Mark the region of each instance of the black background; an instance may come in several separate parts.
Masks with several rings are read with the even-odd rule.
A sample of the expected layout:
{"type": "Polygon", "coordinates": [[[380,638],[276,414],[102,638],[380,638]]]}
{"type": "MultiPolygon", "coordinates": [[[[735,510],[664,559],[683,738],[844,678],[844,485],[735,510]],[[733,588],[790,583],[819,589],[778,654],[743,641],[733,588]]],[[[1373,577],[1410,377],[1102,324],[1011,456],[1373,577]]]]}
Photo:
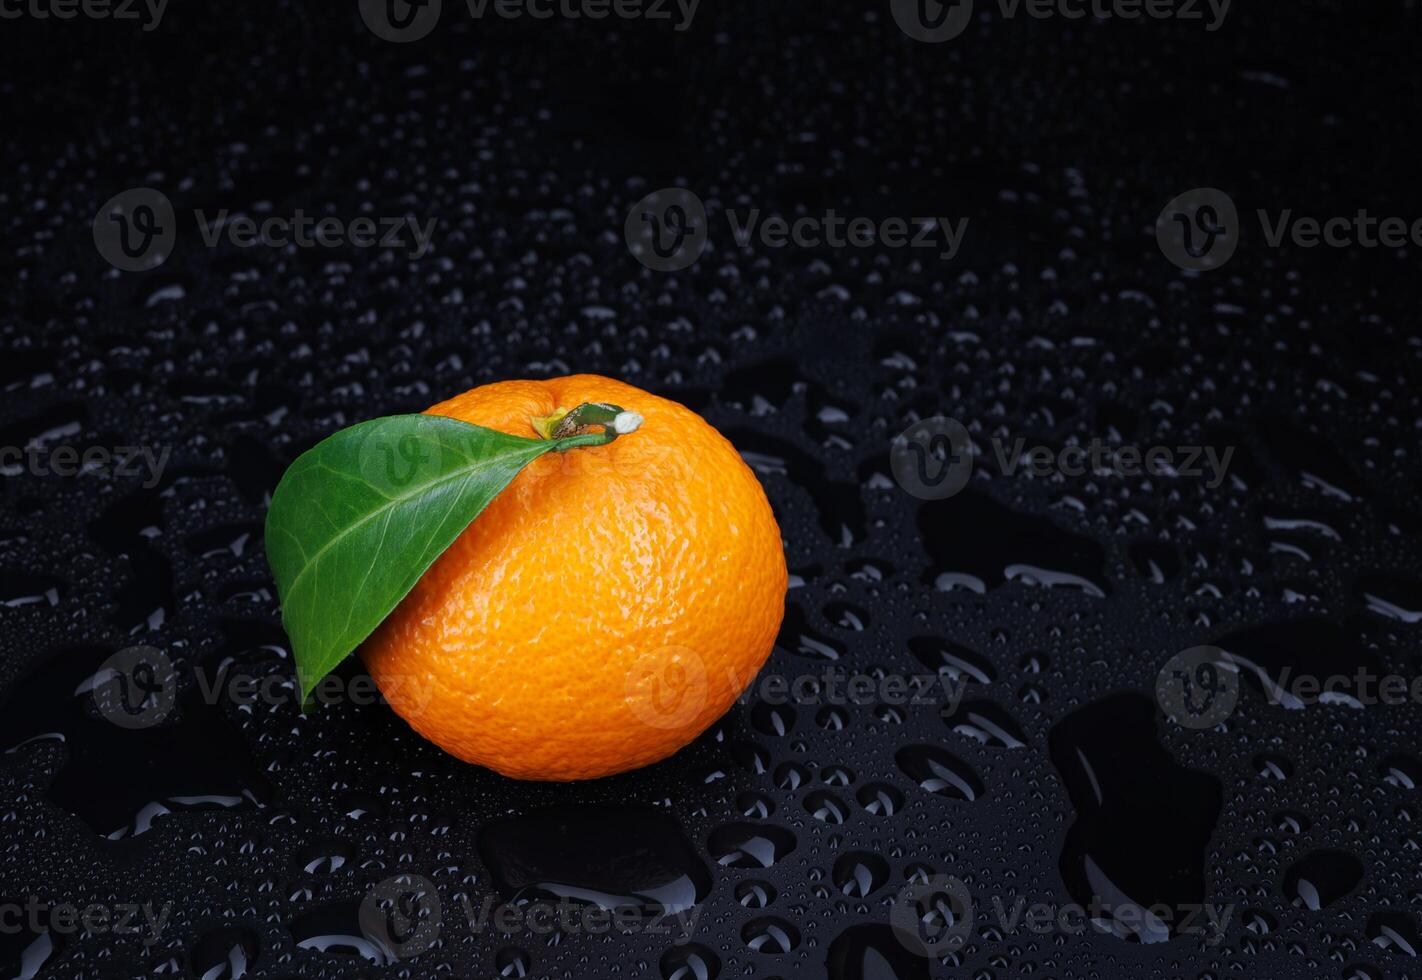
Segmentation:
{"type": "Polygon", "coordinates": [[[0,443],[170,447],[163,481],[6,474],[0,540],[5,745],[57,728],[69,739],[0,756],[0,892],[55,903],[171,902],[172,918],[157,946],[106,936],[67,939],[48,976],[130,976],[177,968],[198,976],[238,945],[254,977],[351,976],[361,959],[297,948],[303,914],[345,916],[373,884],[402,869],[429,875],[447,909],[441,946],[372,976],[493,976],[521,948],[535,976],[661,976],[664,937],[476,935],[452,910],[495,889],[480,835],[491,819],[571,806],[589,829],[669,813],[712,871],[694,941],[716,954],[722,976],[822,976],[846,928],[886,922],[892,898],[914,874],[956,874],[979,896],[979,931],[932,976],[1415,976],[1409,956],[1371,943],[1380,921],[1412,923],[1422,900],[1416,788],[1419,706],[1277,708],[1248,685],[1228,726],[1204,733],[1134,716],[1172,653],[1254,628],[1261,655],[1316,670],[1362,664],[1415,678],[1419,626],[1366,611],[1368,593],[1418,610],[1417,249],[1268,247],[1253,214],[1422,216],[1415,175],[1417,9],[1410,3],[1236,3],[1218,32],[1199,22],[1005,19],[988,3],[962,37],[938,46],[910,41],[881,4],[703,2],[689,31],[638,21],[473,21],[453,2],[430,37],[402,46],[373,37],[350,4],[174,3],[155,32],[112,21],[3,20],[3,271],[0,443]],[[848,671],[922,671],[913,641],[960,643],[990,664],[992,681],[973,691],[1016,719],[1025,748],[982,747],[945,726],[936,706],[799,708],[788,736],[768,734],[749,700],[674,759],[638,773],[572,786],[515,783],[444,757],[381,707],[181,705],[174,725],[134,735],[109,730],[76,708],[71,683],[119,647],[148,642],[186,666],[235,661],[253,674],[291,673],[259,534],[267,496],[291,458],[340,425],[424,406],[490,379],[602,372],[687,403],[753,456],[780,519],[793,575],[785,634],[767,670],[789,676],[822,670],[799,637],[830,642],[848,671]],[[1113,846],[1144,868],[1196,866],[1210,901],[1237,906],[1225,943],[1132,944],[1106,935],[1014,935],[981,920],[990,899],[1069,902],[1061,866],[1076,812],[1048,739],[1066,717],[1088,717],[1143,802],[1113,846]],[[191,214],[216,209],[436,218],[433,251],[416,261],[388,250],[203,247],[191,214]],[[965,247],[951,263],[921,249],[736,248],[723,214],[754,208],[769,213],[969,217],[965,247]],[[1055,446],[1097,438],[1138,445],[1237,447],[1229,479],[1001,476],[992,461],[992,434],[1055,446]],[[889,478],[889,441],[914,420],[939,414],[964,421],[985,453],[970,490],[944,504],[923,505],[889,478]],[[621,230],[633,201],[670,184],[692,189],[711,213],[711,249],[686,272],[654,273],[630,257],[621,230]],[[117,273],[96,253],[90,227],[102,202],[135,185],[162,189],[181,215],[178,249],[154,272],[117,273]],[[1237,255],[1220,271],[1186,275],[1162,256],[1153,226],[1167,200],[1199,185],[1227,190],[1245,218],[1237,255]],[[711,836],[764,804],[797,846],[764,874],[717,866],[711,836]],[[1291,905],[1287,870],[1320,848],[1354,854],[1363,876],[1348,894],[1317,913],[1291,905]],[[906,745],[942,745],[979,774],[985,791],[972,803],[923,793],[895,758],[906,745]],[[262,805],[169,816],[131,840],[102,840],[148,799],[245,791],[262,805]],[[1207,774],[1223,804],[1191,854],[1192,804],[1170,796],[1183,770],[1207,774]],[[840,894],[832,868],[849,851],[880,855],[890,878],[865,899],[840,894]],[[778,957],[748,950],[743,930],[767,913],[796,926],[799,946],[778,957]],[[1015,563],[1079,572],[1106,595],[1003,580],[1015,563]],[[896,786],[904,803],[892,817],[867,813],[856,794],[873,781],[896,786]],[[778,892],[767,910],[743,909],[735,886],[755,878],[778,892]],[[842,825],[815,820],[805,797],[823,790],[844,803],[842,825]],[[985,578],[983,595],[934,589],[944,570],[985,578]],[[1305,817],[1301,833],[1280,831],[1283,812],[1305,817]],[[341,868],[304,869],[337,853],[341,868]]]}

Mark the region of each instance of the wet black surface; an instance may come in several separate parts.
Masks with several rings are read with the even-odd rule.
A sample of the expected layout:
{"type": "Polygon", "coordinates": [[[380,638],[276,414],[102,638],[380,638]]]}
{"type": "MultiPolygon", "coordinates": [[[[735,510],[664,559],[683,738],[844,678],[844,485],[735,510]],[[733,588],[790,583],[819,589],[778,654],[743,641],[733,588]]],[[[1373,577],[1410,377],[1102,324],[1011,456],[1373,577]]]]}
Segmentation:
{"type": "Polygon", "coordinates": [[[425,41],[399,46],[371,36],[351,3],[331,12],[269,3],[171,8],[156,31],[114,22],[7,20],[0,26],[6,174],[0,194],[0,447],[150,447],[162,474],[58,476],[6,458],[0,484],[0,899],[36,915],[0,917],[0,976],[127,977],[565,976],[570,977],[1415,977],[1422,898],[1422,704],[1268,699],[1286,673],[1419,676],[1422,591],[1416,248],[1268,248],[1252,214],[1422,216],[1405,135],[1416,131],[1415,7],[1404,3],[1239,8],[1216,33],[1196,23],[982,19],[942,46],[910,42],[882,4],[705,3],[686,32],[665,23],[471,20],[455,9],[425,41]],[[871,698],[769,705],[758,688],[694,745],[653,768],[585,785],[519,784],[445,757],[378,704],[337,703],[300,715],[260,534],[267,497],[290,459],[343,424],[422,407],[480,382],[600,372],[684,401],[727,434],[759,472],[782,525],[794,585],[769,675],[874,678],[871,698]],[[219,210],[436,218],[431,250],[204,247],[191,214],[219,210]],[[736,247],[724,211],[971,218],[961,251],[736,247]],[[1003,474],[992,440],[1234,448],[1227,477],[1003,474]],[[1237,254],[1221,271],[1185,275],[1156,247],[1154,221],[1167,200],[1197,185],[1227,188],[1247,222],[1237,254]],[[622,241],[627,210],[649,191],[679,183],[698,193],[711,215],[711,248],[685,272],[645,270],[622,241]],[[173,257],[153,272],[118,273],[94,249],[94,213],[115,193],[160,187],[183,217],[173,257]],[[157,727],[125,729],[98,718],[83,686],[110,654],[140,643],[174,662],[180,696],[157,727]],[[930,415],[961,420],[981,454],[967,490],[924,503],[896,485],[888,459],[892,437],[930,415]],[[1153,697],[1158,671],[1179,650],[1213,642],[1242,664],[1239,705],[1219,727],[1192,729],[1166,719],[1153,697]],[[962,878],[977,910],[968,941],[930,963],[896,941],[889,915],[906,884],[962,878]],[[433,946],[397,963],[361,900],[402,871],[427,878],[443,912],[433,946]],[[630,932],[478,924],[481,907],[572,898],[583,907],[640,908],[630,932]],[[62,905],[167,909],[157,936],[59,928],[52,917],[62,905]],[[1109,898],[1103,929],[1031,931],[996,908],[1109,898]],[[1187,906],[1230,908],[1222,937],[1180,928],[1187,906]],[[255,705],[202,693],[239,677],[272,680],[255,705]],[[931,674],[919,698],[886,698],[883,678],[931,674]],[[1129,907],[1155,903],[1173,919],[1122,924],[1129,907]]]}

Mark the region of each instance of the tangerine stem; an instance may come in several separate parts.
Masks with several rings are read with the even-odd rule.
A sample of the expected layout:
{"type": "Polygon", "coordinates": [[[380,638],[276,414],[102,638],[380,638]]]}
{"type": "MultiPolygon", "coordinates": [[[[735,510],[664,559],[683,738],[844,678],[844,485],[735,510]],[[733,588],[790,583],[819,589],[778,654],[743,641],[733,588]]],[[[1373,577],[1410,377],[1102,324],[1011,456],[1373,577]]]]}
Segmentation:
{"type": "Polygon", "coordinates": [[[607,445],[621,435],[636,431],[644,420],[640,414],[624,410],[619,406],[603,403],[584,403],[565,413],[533,418],[532,422],[536,431],[557,443],[553,450],[560,452],[579,447],[607,445]],[[594,431],[591,427],[600,425],[603,429],[594,431]]]}

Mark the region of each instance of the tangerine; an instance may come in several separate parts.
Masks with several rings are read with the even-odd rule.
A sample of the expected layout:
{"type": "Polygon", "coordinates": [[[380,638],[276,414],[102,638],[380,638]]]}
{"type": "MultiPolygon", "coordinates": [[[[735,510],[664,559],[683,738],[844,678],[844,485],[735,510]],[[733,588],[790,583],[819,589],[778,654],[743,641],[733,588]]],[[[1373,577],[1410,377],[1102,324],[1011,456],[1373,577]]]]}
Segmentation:
{"type": "Polygon", "coordinates": [[[612,403],[643,417],[640,427],[603,446],[550,453],[530,463],[435,562],[360,650],[368,671],[394,708],[417,732],[459,758],[523,780],[572,780],[603,776],[657,763],[691,741],[727,710],[766,662],[783,618],[787,573],[780,531],[761,484],[730,443],[702,418],[680,404],[614,380],[590,374],[539,381],[507,381],[476,387],[426,411],[513,434],[534,438],[563,412],[587,402],[612,403]]]}

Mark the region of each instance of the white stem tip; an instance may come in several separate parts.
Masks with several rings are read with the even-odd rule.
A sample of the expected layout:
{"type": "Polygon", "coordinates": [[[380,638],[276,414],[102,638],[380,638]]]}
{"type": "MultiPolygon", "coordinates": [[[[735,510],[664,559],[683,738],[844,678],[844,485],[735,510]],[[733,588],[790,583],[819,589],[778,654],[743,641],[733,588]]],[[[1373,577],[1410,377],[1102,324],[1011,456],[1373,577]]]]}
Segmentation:
{"type": "Polygon", "coordinates": [[[618,435],[624,435],[636,431],[643,422],[643,418],[638,412],[624,411],[616,415],[612,422],[612,428],[618,435]]]}

